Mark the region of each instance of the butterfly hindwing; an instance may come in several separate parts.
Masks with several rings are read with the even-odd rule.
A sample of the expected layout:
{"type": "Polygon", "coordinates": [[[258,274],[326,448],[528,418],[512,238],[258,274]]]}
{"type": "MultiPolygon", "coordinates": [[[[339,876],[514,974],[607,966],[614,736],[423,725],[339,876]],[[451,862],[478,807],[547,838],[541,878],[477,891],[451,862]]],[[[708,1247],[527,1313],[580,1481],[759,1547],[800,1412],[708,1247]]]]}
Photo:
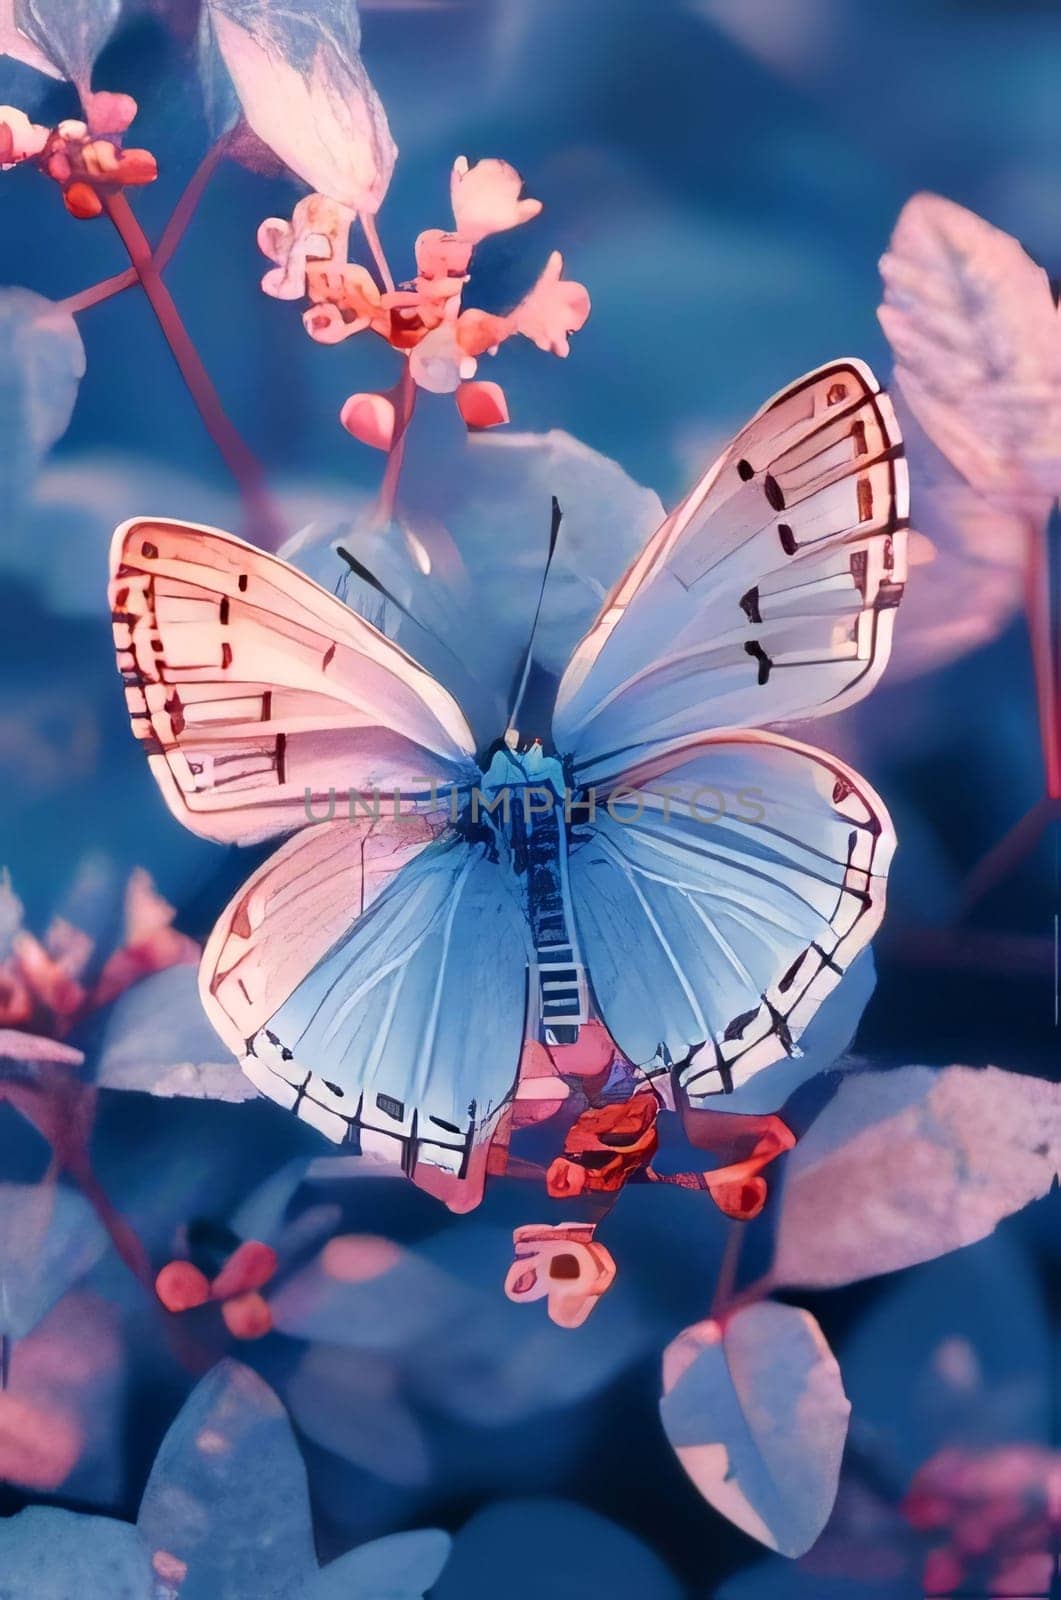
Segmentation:
{"type": "Polygon", "coordinates": [[[896,840],[886,810],[871,787],[836,758],[772,733],[711,734],[627,772],[593,822],[578,830],[569,861],[574,907],[596,1005],[622,1053],[649,1072],[672,1068],[688,1104],[737,1086],[758,1070],[797,1050],[800,1033],[881,921],[887,869],[896,840]]]}
{"type": "Polygon", "coordinates": [[[414,1180],[459,1210],[477,1202],[485,1175],[485,1155],[501,1114],[515,1091],[526,1020],[528,949],[526,915],[495,860],[431,818],[415,817],[385,824],[335,821],[303,830],[258,871],[222,915],[204,954],[199,985],[207,1012],[258,1088],[336,1141],[401,1166],[414,1180]]]}

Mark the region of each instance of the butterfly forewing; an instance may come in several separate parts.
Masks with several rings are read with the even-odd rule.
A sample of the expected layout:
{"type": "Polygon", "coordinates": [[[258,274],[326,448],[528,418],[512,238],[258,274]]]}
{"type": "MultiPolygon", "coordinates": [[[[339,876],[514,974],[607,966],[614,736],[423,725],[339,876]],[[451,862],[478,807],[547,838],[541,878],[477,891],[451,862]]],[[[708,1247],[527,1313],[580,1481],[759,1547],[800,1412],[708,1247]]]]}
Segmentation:
{"type": "Polygon", "coordinates": [[[904,581],[908,486],[899,430],[890,404],[863,363],[833,362],[782,392],[758,414],[661,528],[609,598],[594,626],[578,647],[559,687],[553,737],[584,782],[601,782],[641,755],[712,728],[754,726],[835,710],[866,693],[882,671],[890,648],[893,619],[904,581]]]}
{"type": "Polygon", "coordinates": [[[291,566],[221,531],[158,519],[137,519],[117,529],[112,550],[111,600],[116,648],[134,731],[142,740],[169,808],[193,831],[221,841],[254,842],[307,823],[307,790],[314,808],[332,791],[423,793],[433,783],[461,784],[474,772],[472,735],[453,698],[393,642],[291,566]]]}

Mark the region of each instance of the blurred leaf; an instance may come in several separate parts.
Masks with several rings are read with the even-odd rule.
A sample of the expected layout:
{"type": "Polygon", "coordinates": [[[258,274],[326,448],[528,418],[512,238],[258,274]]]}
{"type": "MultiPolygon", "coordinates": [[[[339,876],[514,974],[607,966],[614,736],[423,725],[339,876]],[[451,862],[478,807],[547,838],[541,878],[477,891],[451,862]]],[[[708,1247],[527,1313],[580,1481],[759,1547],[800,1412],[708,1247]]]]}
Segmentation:
{"type": "Polygon", "coordinates": [[[1050,501],[1016,507],[994,502],[974,489],[928,437],[901,390],[896,385],[891,394],[902,431],[911,484],[911,500],[916,531],[911,534],[909,548],[910,569],[890,659],[888,681],[921,674],[980,646],[1000,634],[1021,606],[1030,533],[1044,530],[1050,501]]]}
{"type": "Polygon", "coordinates": [[[428,1529],[402,1533],[380,1539],[347,1553],[329,1565],[303,1590],[296,1600],[378,1600],[419,1600],[436,1583],[449,1555],[453,1540],[441,1530],[428,1529]]]}
{"type": "Polygon", "coordinates": [[[29,1332],[62,1295],[87,1273],[103,1253],[107,1236],[87,1202],[76,1192],[51,1182],[34,1185],[0,1184],[0,1335],[17,1340],[29,1332]]]}
{"type": "Polygon", "coordinates": [[[905,205],[880,266],[886,291],[879,318],[895,353],[897,381],[916,416],[937,447],[977,490],[1005,496],[1056,496],[1061,490],[1061,322],[1046,273],[1027,256],[1016,240],[959,205],[933,194],[918,194],[905,205]]]}
{"type": "Polygon", "coordinates": [[[666,1434],[688,1476],[711,1505],[750,1536],[788,1556],[800,1556],[814,1543],[827,1521],[835,1499],[850,1409],[838,1366],[814,1317],[799,1308],[763,1301],[740,1310],[720,1324],[711,1320],[685,1330],[665,1351],[663,1369],[664,1391],[660,1409],[666,1434]]]}
{"type": "MultiPolygon", "coordinates": [[[[355,0],[297,0],[278,9],[263,0],[208,0],[209,16],[217,48],[234,85],[245,119],[258,138],[313,189],[359,211],[375,214],[386,192],[397,154],[383,107],[359,57],[360,33],[355,0]]],[[[207,52],[206,85],[215,103],[220,93],[207,52]]]]}
{"type": "Polygon", "coordinates": [[[495,1502],[479,1512],[459,1531],[451,1557],[432,1595],[432,1600],[496,1600],[500,1592],[506,1600],[567,1600],[596,1595],[614,1600],[680,1600],[681,1588],[654,1553],[630,1532],[592,1511],[568,1501],[546,1498],[495,1502]]]}
{"type": "Polygon", "coordinates": [[[84,1600],[154,1600],[156,1585],[148,1553],[136,1529],[125,1523],[53,1508],[34,1506],[0,1522],[0,1592],[5,1600],[84,1600]]]}
{"type": "Polygon", "coordinates": [[[925,1261],[987,1236],[999,1221],[1049,1191],[1061,1157],[1061,1086],[996,1068],[909,1066],[885,1072],[862,1071],[848,1075],[831,1101],[788,1157],[771,1284],[823,1287],[844,1284],[925,1261]]]}
{"type": "Polygon", "coordinates": [[[305,1351],[284,1391],[285,1400],[301,1432],[322,1447],[386,1483],[408,1488],[426,1486],[431,1478],[431,1460],[421,1421],[410,1407],[397,1363],[374,1350],[352,1350],[349,1344],[314,1343],[305,1351]]]}
{"type": "Polygon", "coordinates": [[[84,349],[73,317],[43,297],[25,288],[0,288],[0,515],[12,519],[29,490],[44,454],[67,429],[85,365],[84,349]]]}
{"type": "MultiPolygon", "coordinates": [[[[535,640],[535,667],[558,677],[611,587],[665,516],[658,495],[633,481],[618,464],[562,431],[468,436],[460,417],[445,418],[432,406],[428,415],[415,414],[406,436],[399,526],[380,530],[371,510],[350,526],[323,528],[318,536],[291,540],[283,554],[332,590],[345,570],[335,546],[349,549],[408,609],[416,623],[348,572],[342,597],[396,640],[456,695],[478,738],[490,743],[503,727],[512,689],[527,647],[547,557],[554,495],[563,517],[535,640]]],[[[530,720],[549,713],[534,703],[533,688],[524,705],[530,720]]]]}
{"type": "Polygon", "coordinates": [[[257,1099],[257,1091],[233,1060],[207,1020],[199,998],[196,968],[183,965],[169,968],[136,983],[119,998],[108,1017],[95,1077],[96,1084],[105,1088],[145,1092],[162,1097],[185,1097],[235,1102],[257,1099]]]}
{"type": "Polygon", "coordinates": [[[333,1238],[316,1259],[294,1275],[270,1299],[276,1328],[298,1338],[342,1344],[364,1350],[397,1351],[437,1331],[442,1324],[470,1310],[468,1292],[427,1261],[384,1238],[366,1235],[333,1238]]]}
{"type": "Polygon", "coordinates": [[[1,1478],[48,1489],[61,1486],[64,1497],[108,1510],[124,1491],[127,1469],[123,1393],[128,1373],[129,1351],[123,1347],[119,1309],[99,1296],[78,1288],[61,1299],[27,1336],[19,1340],[12,1350],[7,1388],[0,1396],[0,1431],[5,1441],[5,1463],[0,1469],[1,1478]],[[28,1439],[24,1428],[15,1429],[11,1405],[30,1406],[46,1423],[28,1439]],[[39,1477],[32,1481],[26,1472],[25,1447],[39,1477]]]}
{"type": "Polygon", "coordinates": [[[714,1600],[852,1600],[856,1594],[863,1600],[920,1600],[923,1591],[911,1571],[904,1571],[895,1577],[873,1575],[863,1583],[846,1570],[836,1574],[813,1569],[775,1557],[743,1569],[729,1577],[715,1592],[714,1600]]]}
{"type": "Polygon", "coordinates": [[[305,1469],[286,1413],[271,1389],[247,1367],[225,1359],[198,1384],[163,1440],[141,1503],[138,1526],[153,1552],[165,1552],[188,1567],[179,1593],[186,1600],[288,1600],[316,1569],[305,1469]]]}
{"type": "Polygon", "coordinates": [[[14,0],[14,19],[18,29],[38,47],[46,58],[51,62],[84,93],[90,89],[93,64],[113,30],[121,12],[121,0],[14,0]]]}

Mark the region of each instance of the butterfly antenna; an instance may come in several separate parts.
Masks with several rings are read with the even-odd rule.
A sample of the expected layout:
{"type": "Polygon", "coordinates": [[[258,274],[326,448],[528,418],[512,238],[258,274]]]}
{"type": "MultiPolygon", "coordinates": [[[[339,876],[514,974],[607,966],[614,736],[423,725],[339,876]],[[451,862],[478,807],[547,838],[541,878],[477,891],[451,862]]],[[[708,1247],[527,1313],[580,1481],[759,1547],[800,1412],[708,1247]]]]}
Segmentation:
{"type": "Polygon", "coordinates": [[[336,546],[336,552],[347,565],[353,574],[393,606],[418,629],[429,636],[461,667],[462,671],[468,671],[450,645],[437,633],[421,620],[390,591],[360,560],[344,547],[336,546]]]}
{"type": "Polygon", "coordinates": [[[533,655],[533,645],[542,610],[545,592],[562,520],[562,511],[554,494],[551,501],[552,507],[548,554],[541,580],[540,588],[518,686],[508,720],[507,726],[510,730],[516,727],[518,715],[528,684],[533,655]]]}

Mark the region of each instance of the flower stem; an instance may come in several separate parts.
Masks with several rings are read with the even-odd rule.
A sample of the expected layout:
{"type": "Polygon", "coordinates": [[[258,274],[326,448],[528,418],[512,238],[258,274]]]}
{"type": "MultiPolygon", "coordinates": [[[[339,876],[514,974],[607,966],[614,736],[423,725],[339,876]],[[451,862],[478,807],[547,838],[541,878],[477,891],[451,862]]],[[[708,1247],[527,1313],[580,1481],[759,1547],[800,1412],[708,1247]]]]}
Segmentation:
{"type": "Polygon", "coordinates": [[[225,154],[228,136],[222,136],[207,150],[180,197],[167,223],[154,253],[154,265],[160,275],[169,263],[200,201],[210,179],[225,154]]]}
{"type": "Polygon", "coordinates": [[[103,198],[105,208],[128,253],[134,269],[190,393],[209,432],[239,488],[249,520],[251,537],[265,548],[276,549],[285,532],[268,496],[263,468],[227,416],[195,346],[160,275],[148,241],[122,192],[103,198]]]}
{"type": "Polygon", "coordinates": [[[733,1302],[739,1264],[747,1224],[731,1220],[710,1311],[711,1318],[718,1321],[733,1302]]]}
{"type": "Polygon", "coordinates": [[[57,303],[58,309],[75,315],[109,299],[135,284],[138,280],[136,270],[131,267],[121,272],[99,282],[57,303]]]}
{"type": "Polygon", "coordinates": [[[393,292],[395,286],[393,277],[378,235],[374,216],[361,212],[360,219],[363,231],[385,291],[393,292]]]}
{"type": "Polygon", "coordinates": [[[1048,800],[1061,799],[1061,638],[1052,545],[1061,544],[1061,517],[1056,508],[1044,529],[1036,516],[1027,518],[1024,578],[1024,596],[1036,683],[1040,729],[1048,800]]]}
{"type": "Polygon", "coordinates": [[[393,519],[396,506],[399,480],[404,456],[406,432],[415,407],[416,388],[407,359],[403,364],[402,376],[397,387],[395,403],[395,427],[377,503],[375,521],[380,527],[387,526],[393,519]]]}

